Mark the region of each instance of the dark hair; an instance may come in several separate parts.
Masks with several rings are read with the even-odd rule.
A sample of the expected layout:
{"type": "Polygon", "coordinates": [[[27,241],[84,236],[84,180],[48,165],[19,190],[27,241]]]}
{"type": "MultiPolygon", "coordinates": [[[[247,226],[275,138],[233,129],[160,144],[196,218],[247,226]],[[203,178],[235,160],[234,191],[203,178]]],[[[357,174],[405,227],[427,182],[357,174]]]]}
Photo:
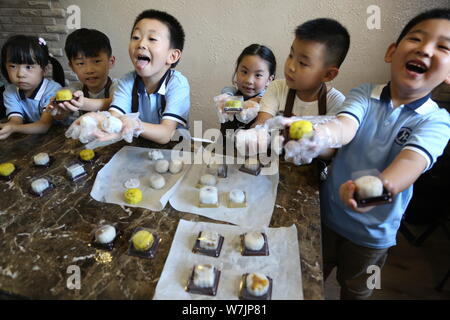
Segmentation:
{"type": "Polygon", "coordinates": [[[450,9],[440,8],[436,8],[421,13],[408,22],[406,26],[404,27],[397,40],[396,44],[398,45],[405,35],[408,34],[411,29],[418,24],[425,20],[434,19],[443,19],[450,20],[450,9]]]}
{"type": "Polygon", "coordinates": [[[275,78],[276,66],[276,59],[272,51],[267,47],[263,45],[256,44],[252,44],[250,45],[244,49],[237,59],[236,64],[235,73],[234,71],[233,79],[238,69],[238,67],[242,60],[245,56],[249,56],[256,55],[268,63],[270,76],[274,76],[275,78]]]}
{"type": "Polygon", "coordinates": [[[81,53],[88,57],[94,57],[98,56],[100,52],[105,52],[110,58],[112,54],[112,51],[109,38],[103,33],[97,30],[93,29],[82,28],[77,30],[68,35],[65,44],[65,52],[67,57],[69,61],[76,58],[81,53]]]}
{"type": "Polygon", "coordinates": [[[338,68],[343,63],[348,51],[350,43],[350,35],[345,27],[335,20],[326,18],[320,18],[318,19],[308,21],[298,26],[295,31],[295,34],[298,39],[314,41],[325,45],[326,51],[326,64],[336,65],[338,68]]]}
{"type": "Polygon", "coordinates": [[[33,36],[21,35],[16,35],[9,38],[2,47],[1,54],[1,70],[2,74],[7,81],[11,82],[9,78],[6,66],[8,62],[19,64],[37,64],[44,70],[49,63],[49,61],[52,65],[53,73],[53,79],[64,87],[65,85],[65,80],[64,71],[60,63],[54,58],[49,55],[49,51],[47,45],[39,38],[33,36]]]}
{"type": "MultiPolygon", "coordinates": [[[[144,19],[154,19],[159,21],[167,26],[169,30],[170,36],[170,49],[178,49],[181,51],[183,50],[185,38],[185,34],[183,28],[177,19],[171,15],[165,12],[151,9],[144,11],[138,15],[135,21],[132,30],[132,34],[135,27],[138,22],[144,19]]],[[[179,60],[171,65],[174,67],[178,64],[179,60]]]]}

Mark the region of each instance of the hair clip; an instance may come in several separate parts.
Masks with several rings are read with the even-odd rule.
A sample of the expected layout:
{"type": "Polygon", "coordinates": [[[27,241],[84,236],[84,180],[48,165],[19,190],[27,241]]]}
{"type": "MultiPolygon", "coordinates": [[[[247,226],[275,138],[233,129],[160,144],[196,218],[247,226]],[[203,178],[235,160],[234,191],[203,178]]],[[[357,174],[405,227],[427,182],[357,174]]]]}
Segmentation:
{"type": "Polygon", "coordinates": [[[38,39],[40,45],[44,45],[45,47],[46,44],[46,40],[45,42],[44,38],[40,37],[38,39]]]}

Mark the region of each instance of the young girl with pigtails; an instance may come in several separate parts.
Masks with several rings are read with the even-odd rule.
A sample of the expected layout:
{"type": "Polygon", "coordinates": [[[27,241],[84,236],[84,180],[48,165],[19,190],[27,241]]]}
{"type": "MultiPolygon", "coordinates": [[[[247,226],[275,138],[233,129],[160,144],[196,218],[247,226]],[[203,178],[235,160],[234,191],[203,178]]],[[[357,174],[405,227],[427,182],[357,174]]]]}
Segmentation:
{"type": "Polygon", "coordinates": [[[3,95],[8,121],[5,123],[0,123],[0,140],[5,139],[15,132],[27,134],[33,134],[46,133],[53,122],[53,118],[49,110],[46,110],[47,105],[51,102],[51,99],[60,88],[65,85],[64,72],[60,63],[54,58],[50,56],[48,48],[44,39],[32,36],[22,35],[16,35],[9,38],[3,46],[1,52],[1,71],[3,76],[8,82],[3,95]],[[47,71],[50,63],[52,66],[54,80],[44,78],[47,71]]]}

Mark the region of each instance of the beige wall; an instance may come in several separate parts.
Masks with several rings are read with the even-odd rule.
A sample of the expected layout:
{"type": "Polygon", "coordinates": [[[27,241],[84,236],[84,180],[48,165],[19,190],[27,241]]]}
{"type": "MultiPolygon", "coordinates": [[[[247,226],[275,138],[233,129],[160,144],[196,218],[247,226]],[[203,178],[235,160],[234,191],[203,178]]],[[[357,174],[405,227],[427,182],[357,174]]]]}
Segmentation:
{"type": "Polygon", "coordinates": [[[217,127],[215,112],[212,107],[212,97],[218,94],[223,86],[230,85],[236,59],[244,47],[252,43],[259,43],[267,45],[273,50],[277,60],[277,78],[282,78],[284,61],[289,51],[295,27],[307,20],[320,17],[328,17],[336,19],[346,26],[351,36],[350,50],[338,76],[332,84],[345,94],[353,87],[363,82],[387,82],[389,75],[389,67],[383,61],[384,54],[388,45],[395,40],[404,24],[412,17],[421,11],[434,7],[449,7],[448,0],[319,0],[313,1],[303,0],[154,0],[60,0],[64,8],[74,3],[81,8],[81,27],[100,29],[110,37],[117,63],[112,73],[113,77],[119,77],[132,69],[127,52],[129,36],[135,17],[143,10],[152,8],[166,11],[176,17],[184,27],[186,35],[185,49],[180,63],[177,67],[189,80],[191,87],[191,109],[190,120],[204,120],[204,127],[217,127]],[[370,5],[377,5],[381,11],[381,30],[369,30],[367,26],[368,15],[366,11],[370,5]]]}

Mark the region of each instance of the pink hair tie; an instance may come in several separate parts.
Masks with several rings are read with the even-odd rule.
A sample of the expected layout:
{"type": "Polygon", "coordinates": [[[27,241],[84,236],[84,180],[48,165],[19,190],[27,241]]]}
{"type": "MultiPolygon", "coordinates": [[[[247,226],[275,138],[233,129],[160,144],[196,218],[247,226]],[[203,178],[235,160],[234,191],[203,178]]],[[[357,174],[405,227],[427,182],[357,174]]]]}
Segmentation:
{"type": "Polygon", "coordinates": [[[44,38],[41,37],[39,38],[38,39],[40,45],[44,45],[45,47],[46,43],[46,40],[45,42],[44,38]]]}

